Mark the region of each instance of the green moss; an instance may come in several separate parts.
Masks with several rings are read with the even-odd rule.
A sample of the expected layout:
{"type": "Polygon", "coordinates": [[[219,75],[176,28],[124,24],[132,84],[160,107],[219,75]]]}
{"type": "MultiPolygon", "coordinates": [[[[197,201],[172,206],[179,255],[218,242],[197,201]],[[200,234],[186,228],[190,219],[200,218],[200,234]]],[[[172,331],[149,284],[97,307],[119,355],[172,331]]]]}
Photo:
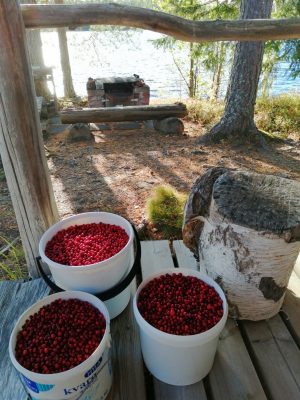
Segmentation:
{"type": "Polygon", "coordinates": [[[181,236],[181,230],[183,222],[183,216],[184,206],[187,196],[188,195],[180,193],[171,187],[167,186],[160,186],[156,187],[152,196],[147,202],[146,208],[148,220],[156,225],[166,236],[181,236]]]}

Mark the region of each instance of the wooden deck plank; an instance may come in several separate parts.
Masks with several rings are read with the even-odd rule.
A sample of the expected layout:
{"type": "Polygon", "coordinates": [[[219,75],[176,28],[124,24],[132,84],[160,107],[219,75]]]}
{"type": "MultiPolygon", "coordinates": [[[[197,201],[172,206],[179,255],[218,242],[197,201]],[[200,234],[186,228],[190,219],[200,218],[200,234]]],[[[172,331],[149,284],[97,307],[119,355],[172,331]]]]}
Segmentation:
{"type": "Polygon", "coordinates": [[[292,327],[293,331],[296,335],[296,339],[299,346],[300,342],[300,280],[298,276],[293,272],[290,279],[284,302],[282,309],[284,313],[284,317],[287,321],[292,327]]]}
{"type": "Polygon", "coordinates": [[[261,400],[266,400],[267,398],[259,380],[241,335],[238,327],[232,319],[228,319],[225,328],[221,334],[217,352],[212,370],[209,375],[209,383],[214,400],[223,400],[226,392],[226,398],[232,400],[246,400],[250,399],[261,400]]]}
{"type": "MultiPolygon", "coordinates": [[[[138,328],[135,322],[132,307],[132,299],[129,304],[122,314],[113,320],[111,324],[111,331],[113,342],[112,352],[113,370],[113,384],[111,393],[108,399],[115,400],[146,400],[146,394],[144,374],[144,368],[141,351],[138,328]]],[[[136,285],[134,281],[132,284],[132,296],[136,290],[136,285]]]]}
{"type": "Polygon", "coordinates": [[[173,268],[174,265],[169,246],[169,242],[166,240],[162,240],[158,241],[145,241],[141,242],[142,250],[142,271],[143,279],[145,279],[150,275],[156,272],[159,272],[164,269],[173,268]]]}
{"type": "Polygon", "coordinates": [[[193,255],[191,251],[184,245],[182,240],[176,240],[174,241],[173,242],[173,247],[176,254],[177,261],[179,266],[182,268],[190,268],[195,270],[199,270],[199,265],[193,255]]]}
{"type": "MultiPolygon", "coordinates": [[[[168,241],[164,241],[146,242],[142,242],[142,262],[141,260],[143,280],[144,279],[153,273],[158,272],[167,268],[174,268],[174,265],[168,241]]],[[[193,385],[185,386],[175,386],[164,383],[153,377],[155,397],[156,400],[207,400],[205,389],[202,381],[193,385]]],[[[185,268],[194,267],[191,259],[189,262],[185,264],[185,268]]]]}
{"type": "Polygon", "coordinates": [[[260,371],[260,375],[264,382],[264,386],[268,392],[271,399],[276,400],[288,399],[295,400],[300,398],[300,351],[279,315],[265,321],[255,322],[245,321],[241,322],[249,341],[258,367],[260,371]]]}
{"type": "Polygon", "coordinates": [[[183,386],[181,387],[169,385],[165,383],[155,380],[155,399],[158,400],[193,400],[197,399],[198,400],[202,400],[207,399],[203,383],[202,382],[187,386],[183,386]]]}
{"type": "Polygon", "coordinates": [[[34,303],[45,296],[49,293],[49,289],[41,279],[37,279],[29,282],[22,283],[11,281],[6,281],[0,282],[0,302],[1,306],[0,311],[0,321],[1,326],[0,335],[1,340],[0,353],[0,379],[1,395],[0,397],[6,400],[22,400],[27,398],[25,390],[10,360],[8,350],[8,345],[11,332],[21,314],[34,303]]]}

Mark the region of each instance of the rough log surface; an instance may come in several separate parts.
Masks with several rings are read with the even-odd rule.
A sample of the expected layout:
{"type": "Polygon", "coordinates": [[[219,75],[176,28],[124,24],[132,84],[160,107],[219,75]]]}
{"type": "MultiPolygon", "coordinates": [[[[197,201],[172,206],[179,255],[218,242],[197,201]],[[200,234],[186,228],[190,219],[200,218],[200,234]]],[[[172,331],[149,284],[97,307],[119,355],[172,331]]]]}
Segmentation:
{"type": "Polygon", "coordinates": [[[265,175],[243,172],[227,172],[219,177],[215,182],[213,188],[213,198],[215,202],[217,210],[221,215],[233,223],[251,228],[257,231],[266,231],[279,234],[286,233],[285,237],[287,241],[296,240],[300,239],[300,183],[296,181],[271,175],[265,175]]]}
{"type": "Polygon", "coordinates": [[[183,232],[184,243],[200,257],[200,266],[223,287],[229,303],[230,315],[240,319],[258,320],[272,317],[279,311],[283,301],[289,278],[300,249],[299,235],[300,209],[300,187],[299,183],[286,179],[271,176],[247,173],[239,171],[230,171],[220,168],[215,168],[210,170],[196,181],[186,204],[183,232]]]}
{"type": "Polygon", "coordinates": [[[96,108],[70,111],[70,110],[60,112],[62,123],[79,123],[77,122],[86,123],[110,122],[131,121],[138,121],[168,118],[169,117],[183,117],[187,115],[187,107],[183,104],[179,103],[177,104],[150,106],[134,106],[118,107],[96,108]]]}
{"type": "Polygon", "coordinates": [[[13,205],[28,266],[32,276],[38,276],[35,258],[38,254],[38,243],[43,232],[58,219],[58,215],[51,183],[44,149],[33,81],[26,41],[25,29],[17,0],[0,2],[0,132],[0,148],[3,165],[13,205]]]}
{"type": "Polygon", "coordinates": [[[111,3],[106,4],[64,5],[22,5],[22,12],[26,28],[39,28],[90,25],[117,25],[150,30],[172,36],[180,40],[193,42],[226,40],[253,41],[275,39],[288,39],[300,37],[300,18],[272,20],[250,20],[244,21],[240,20],[234,21],[230,20],[200,21],[194,21],[161,12],[143,8],[120,5],[111,3]]]}

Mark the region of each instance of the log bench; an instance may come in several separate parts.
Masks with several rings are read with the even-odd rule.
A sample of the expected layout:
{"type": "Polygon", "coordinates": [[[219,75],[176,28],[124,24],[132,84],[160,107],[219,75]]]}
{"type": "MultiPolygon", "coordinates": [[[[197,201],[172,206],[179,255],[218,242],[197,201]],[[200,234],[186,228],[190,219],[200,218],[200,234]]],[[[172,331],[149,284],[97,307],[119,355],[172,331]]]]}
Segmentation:
{"type": "MultiPolygon", "coordinates": [[[[300,280],[294,273],[291,278],[282,309],[276,316],[268,320],[258,322],[240,321],[229,319],[221,336],[217,353],[212,371],[203,381],[190,386],[178,387],[165,384],[154,378],[144,367],[140,348],[139,335],[130,304],[120,316],[113,320],[111,325],[113,342],[113,385],[108,400],[144,400],[148,399],[163,400],[241,400],[245,399],[296,400],[300,398],[300,280]]],[[[8,344],[10,333],[21,313],[36,301],[49,293],[49,289],[40,278],[27,282],[4,281],[0,283],[0,317],[1,329],[0,372],[1,400],[24,400],[28,397],[9,359],[8,344]]],[[[151,274],[170,267],[198,269],[198,264],[190,252],[181,241],[174,241],[170,250],[169,241],[144,241],[142,245],[142,276],[136,279],[145,278],[151,274]]],[[[131,287],[134,294],[136,282],[131,287]]]]}

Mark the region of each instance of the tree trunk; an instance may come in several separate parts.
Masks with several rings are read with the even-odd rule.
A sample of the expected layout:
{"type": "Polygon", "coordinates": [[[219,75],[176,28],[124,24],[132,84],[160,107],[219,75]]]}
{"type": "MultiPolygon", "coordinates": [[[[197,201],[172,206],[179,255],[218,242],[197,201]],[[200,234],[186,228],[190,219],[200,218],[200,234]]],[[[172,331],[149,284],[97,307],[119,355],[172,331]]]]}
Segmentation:
{"type": "Polygon", "coordinates": [[[283,302],[286,288],[300,249],[300,182],[273,176],[237,171],[232,171],[221,168],[215,168],[208,171],[195,182],[185,208],[183,235],[184,243],[199,256],[201,270],[209,275],[221,285],[227,296],[230,315],[234,318],[256,320],[270,318],[278,312],[283,302]]]}
{"type": "MultiPolygon", "coordinates": [[[[27,41],[30,57],[31,65],[43,68],[45,67],[42,51],[42,43],[41,39],[40,30],[36,29],[28,29],[26,32],[27,41]]],[[[48,87],[46,79],[35,79],[35,85],[36,95],[47,99],[51,99],[51,94],[48,87]]],[[[20,0],[20,4],[36,4],[36,0],[20,0]]]]}
{"type": "MultiPolygon", "coordinates": [[[[230,80],[226,96],[224,114],[219,123],[212,128],[210,132],[200,139],[200,141],[209,141],[218,142],[231,136],[257,138],[258,136],[258,131],[254,122],[254,109],[256,100],[258,84],[262,63],[264,44],[263,42],[238,42],[236,46],[230,80]]],[[[259,18],[269,18],[271,13],[272,5],[273,0],[242,0],[241,4],[240,13],[242,19],[259,18]]]]}
{"type": "Polygon", "coordinates": [[[35,257],[38,256],[38,248],[39,240],[44,231],[58,219],[58,214],[49,175],[43,144],[32,75],[30,65],[23,20],[17,0],[12,0],[0,3],[0,114],[0,148],[3,165],[21,237],[30,275],[34,277],[38,275],[35,257]]]}
{"type": "MultiPolygon", "coordinates": [[[[60,52],[61,65],[63,76],[64,96],[70,98],[75,97],[76,95],[73,85],[70,62],[68,48],[66,30],[66,28],[57,28],[58,35],[60,52]]],[[[63,4],[63,0],[55,0],[55,4],[63,4]]]]}
{"type": "Polygon", "coordinates": [[[214,73],[213,80],[212,88],[211,99],[217,100],[219,95],[221,81],[221,77],[223,69],[224,60],[225,56],[225,46],[224,42],[220,42],[222,43],[218,44],[218,50],[217,48],[218,54],[218,60],[216,68],[214,73]],[[220,45],[220,50],[219,48],[220,45]]]}
{"type": "Polygon", "coordinates": [[[194,68],[193,49],[193,43],[190,43],[190,52],[189,50],[190,58],[190,62],[189,81],[189,96],[190,98],[194,98],[195,96],[195,87],[194,68]]]}

